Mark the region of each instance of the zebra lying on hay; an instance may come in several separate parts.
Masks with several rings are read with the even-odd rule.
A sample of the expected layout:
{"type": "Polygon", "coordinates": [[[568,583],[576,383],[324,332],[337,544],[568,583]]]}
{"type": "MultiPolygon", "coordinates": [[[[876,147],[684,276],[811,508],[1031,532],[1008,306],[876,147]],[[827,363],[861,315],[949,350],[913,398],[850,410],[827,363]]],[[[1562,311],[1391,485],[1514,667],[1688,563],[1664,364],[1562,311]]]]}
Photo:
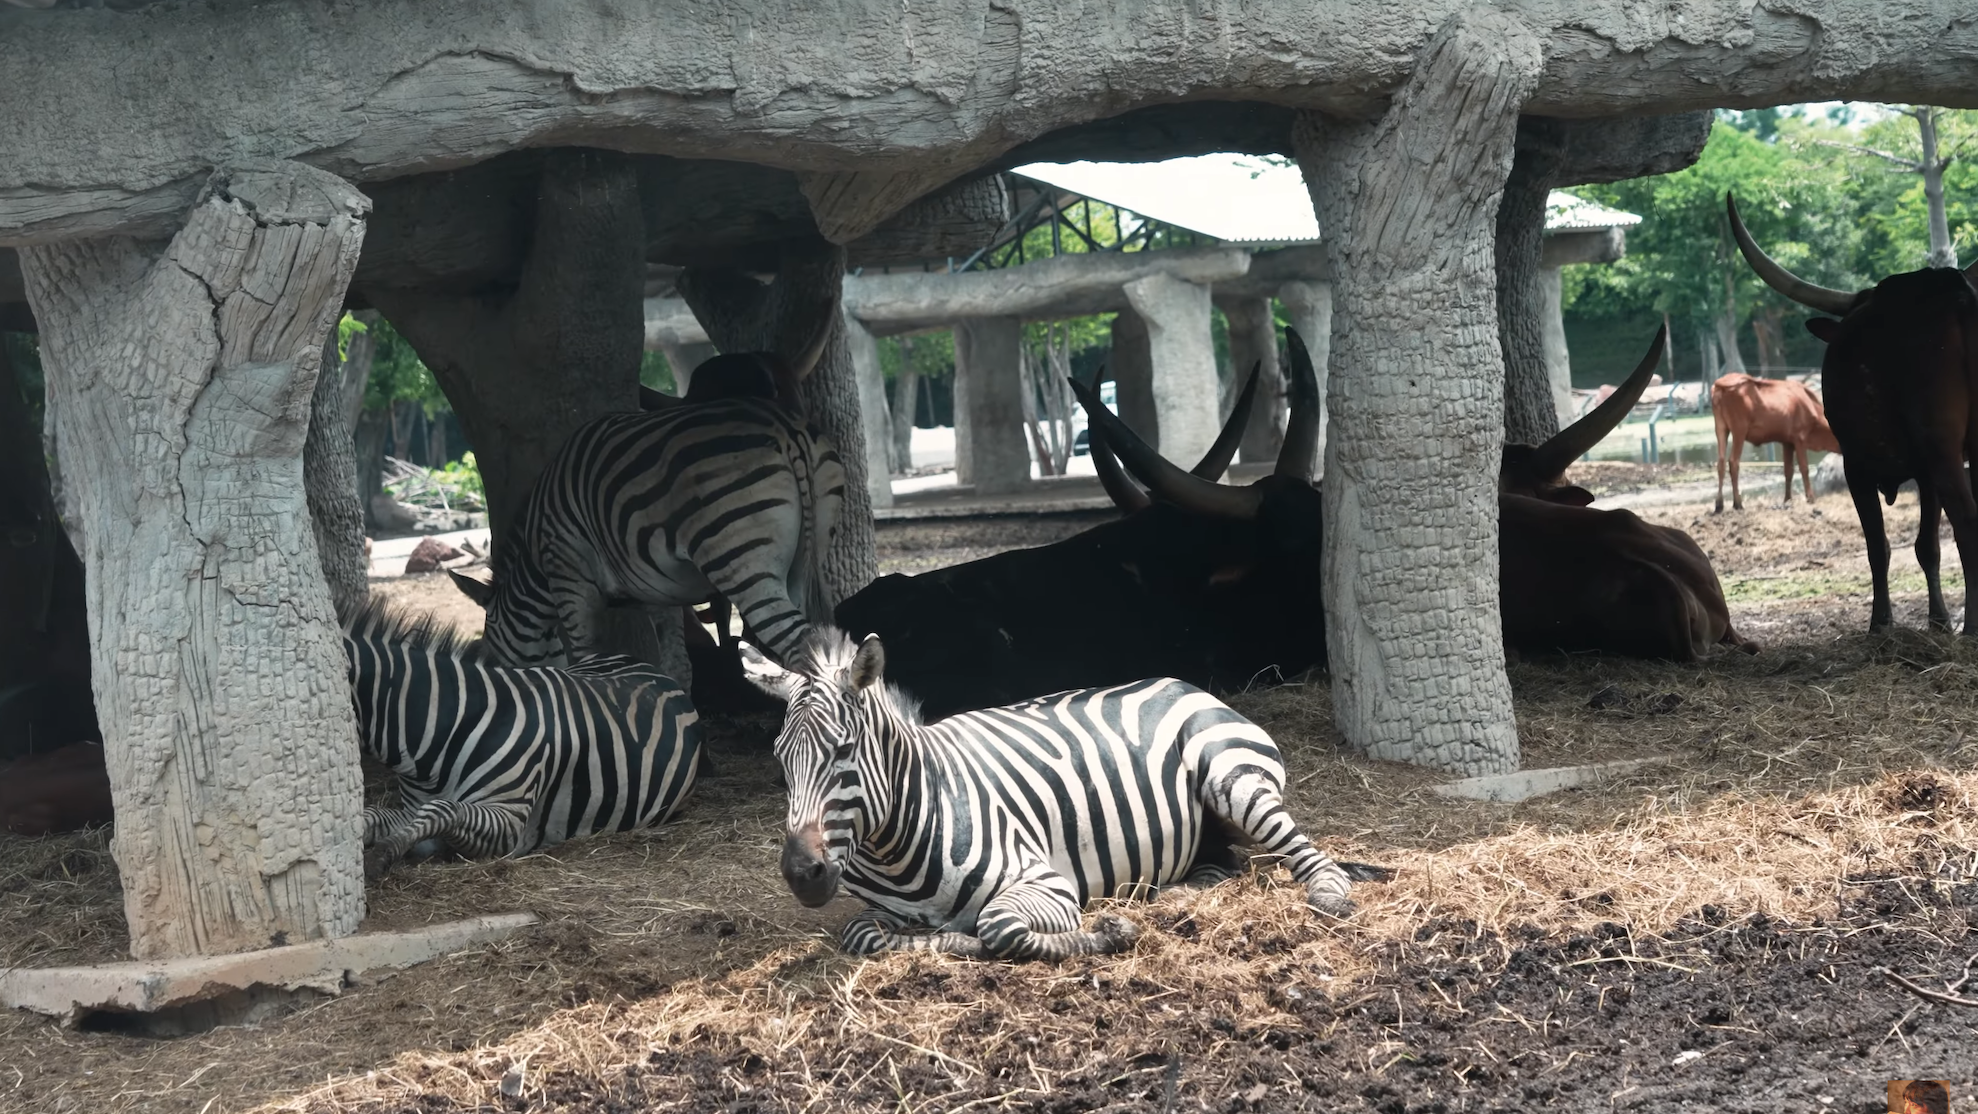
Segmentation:
{"type": "Polygon", "coordinates": [[[437,837],[468,858],[514,855],[598,832],[633,829],[663,822],[685,798],[697,776],[701,753],[699,717],[675,681],[628,657],[598,657],[567,668],[512,668],[496,664],[480,643],[391,611],[375,600],[344,625],[344,646],[364,751],[396,772],[402,807],[365,809],[366,875],[376,878],[419,842],[437,837]]]}
{"type": "MultiPolygon", "coordinates": [[[[789,704],[776,747],[791,792],[781,870],[794,894],[805,906],[823,906],[842,884],[870,906],[845,925],[841,944],[855,955],[890,949],[936,950],[971,957],[1051,959],[1124,950],[1136,938],[1138,927],[1118,917],[1102,916],[1095,931],[1080,931],[1080,910],[1091,899],[1225,878],[1231,840],[1254,842],[1284,859],[1316,910],[1338,917],[1350,913],[1349,871],[1316,849],[1282,807],[1284,769],[1276,746],[1263,731],[1198,687],[1167,678],[1065,693],[921,724],[916,707],[882,679],[885,653],[876,635],[856,645],[833,627],[815,633],[796,669],[784,669],[745,643],[739,650],[751,681],[789,704]],[[904,933],[909,926],[935,928],[932,935],[904,933]]],[[[1362,878],[1386,873],[1355,866],[1362,878]]]]}
{"type": "Polygon", "coordinates": [[[797,650],[814,622],[831,617],[816,571],[835,529],[845,490],[845,471],[835,448],[771,400],[744,397],[681,405],[654,412],[606,415],[576,430],[545,469],[494,558],[492,585],[455,574],[455,584],[487,609],[486,640],[499,659],[516,664],[562,664],[597,648],[602,607],[621,600],[656,606],[684,606],[707,602],[717,591],[733,603],[750,629],[782,658],[797,650]]]}

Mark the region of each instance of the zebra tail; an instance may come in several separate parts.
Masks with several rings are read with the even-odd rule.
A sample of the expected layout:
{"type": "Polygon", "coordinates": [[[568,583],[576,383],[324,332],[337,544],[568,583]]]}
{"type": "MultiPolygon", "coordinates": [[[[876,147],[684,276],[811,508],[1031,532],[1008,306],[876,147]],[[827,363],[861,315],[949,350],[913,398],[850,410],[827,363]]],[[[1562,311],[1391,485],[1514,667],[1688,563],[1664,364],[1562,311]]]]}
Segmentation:
{"type": "Polygon", "coordinates": [[[1336,860],[1336,865],[1342,869],[1350,880],[1357,882],[1391,882],[1397,873],[1394,869],[1368,864],[1336,860]]]}

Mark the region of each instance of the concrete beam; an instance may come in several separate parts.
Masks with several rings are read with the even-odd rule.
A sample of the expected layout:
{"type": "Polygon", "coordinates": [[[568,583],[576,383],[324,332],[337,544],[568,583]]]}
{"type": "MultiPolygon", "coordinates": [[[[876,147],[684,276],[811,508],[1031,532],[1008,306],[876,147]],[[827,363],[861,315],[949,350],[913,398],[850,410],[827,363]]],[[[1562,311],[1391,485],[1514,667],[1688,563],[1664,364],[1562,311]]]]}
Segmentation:
{"type": "Polygon", "coordinates": [[[1215,247],[1120,253],[1114,252],[1062,255],[1010,268],[954,274],[916,272],[848,277],[844,289],[846,307],[877,335],[891,335],[973,318],[1008,317],[1023,320],[1060,319],[1125,309],[1130,304],[1121,287],[1154,274],[1202,285],[1227,282],[1247,274],[1251,264],[1251,254],[1238,248],[1215,247]]]}
{"type": "Polygon", "coordinates": [[[1541,243],[1539,265],[1543,268],[1558,268],[1566,265],[1596,263],[1601,264],[1616,262],[1625,255],[1625,228],[1610,228],[1566,231],[1544,234],[1541,243]]]}

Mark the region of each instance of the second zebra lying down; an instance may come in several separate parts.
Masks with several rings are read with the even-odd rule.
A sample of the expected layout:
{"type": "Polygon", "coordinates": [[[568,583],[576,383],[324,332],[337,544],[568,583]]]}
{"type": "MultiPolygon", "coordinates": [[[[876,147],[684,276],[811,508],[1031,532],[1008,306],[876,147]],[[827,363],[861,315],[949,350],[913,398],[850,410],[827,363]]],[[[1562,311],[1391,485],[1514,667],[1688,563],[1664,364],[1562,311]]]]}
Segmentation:
{"type": "Polygon", "coordinates": [[[1090,933],[1079,929],[1087,901],[1226,877],[1233,843],[1253,843],[1282,858],[1316,910],[1339,917],[1350,912],[1348,871],[1316,848],[1282,807],[1284,768],[1277,747],[1261,729],[1193,684],[1162,678],[1056,695],[922,724],[916,707],[883,681],[884,651],[876,635],[855,646],[844,634],[826,627],[812,635],[798,669],[784,669],[745,643],[740,649],[749,679],[789,704],[776,747],[791,793],[781,870],[802,903],[821,907],[843,886],[870,905],[845,926],[841,943],[853,954],[919,948],[973,957],[1052,959],[1123,950],[1138,934],[1130,922],[1108,915],[1090,933]]]}
{"type": "Polygon", "coordinates": [[[564,668],[513,668],[496,664],[480,643],[387,610],[374,601],[345,625],[344,642],[363,749],[396,773],[402,806],[365,809],[366,874],[375,878],[424,839],[438,838],[466,857],[511,856],[598,832],[628,830],[663,823],[686,797],[699,771],[702,733],[697,714],[675,681],[632,659],[609,655],[564,668]]]}

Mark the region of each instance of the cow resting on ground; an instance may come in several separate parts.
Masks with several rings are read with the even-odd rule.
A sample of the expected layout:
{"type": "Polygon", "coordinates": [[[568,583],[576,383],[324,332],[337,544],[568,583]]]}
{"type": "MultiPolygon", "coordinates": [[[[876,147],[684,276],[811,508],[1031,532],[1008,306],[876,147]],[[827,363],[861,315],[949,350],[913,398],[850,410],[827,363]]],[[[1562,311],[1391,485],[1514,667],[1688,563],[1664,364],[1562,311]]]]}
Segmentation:
{"type": "Polygon", "coordinates": [[[1716,512],[1723,511],[1723,485],[1727,463],[1731,482],[1734,509],[1741,509],[1740,462],[1744,444],[1780,444],[1784,445],[1784,503],[1790,505],[1795,457],[1799,468],[1808,503],[1814,502],[1815,494],[1808,468],[1808,450],[1836,452],[1839,448],[1820,401],[1804,383],[1787,380],[1764,380],[1738,372],[1718,378],[1712,386],[1711,397],[1718,451],[1716,512]]]}
{"type": "Polygon", "coordinates": [[[1842,453],[1844,471],[1866,542],[1873,588],[1870,631],[1886,631],[1894,621],[1888,583],[1889,548],[1878,493],[1892,504],[1903,482],[1917,481],[1921,516],[1915,551],[1928,587],[1930,625],[1947,631],[1952,624],[1939,579],[1938,514],[1949,515],[1965,574],[1966,636],[1978,636],[1972,615],[1974,558],[1978,558],[1978,506],[1966,468],[1978,431],[1978,295],[1971,285],[1977,269],[1932,268],[1889,276],[1870,289],[1852,293],[1821,287],[1794,276],[1757,246],[1741,222],[1733,199],[1725,198],[1732,230],[1745,259],[1769,286],[1798,303],[1839,317],[1809,319],[1807,329],[1828,344],[1821,375],[1832,431],[1842,453]]]}
{"type": "MultiPolygon", "coordinates": [[[[838,606],[838,625],[856,634],[879,633],[891,649],[893,679],[922,701],[929,719],[1070,689],[1101,686],[1149,676],[1175,676],[1212,690],[1239,688],[1262,675],[1292,676],[1325,660],[1325,617],[1321,592],[1322,498],[1301,471],[1316,436],[1317,379],[1302,343],[1291,333],[1292,415],[1276,473],[1244,488],[1213,483],[1228,461],[1214,452],[1191,474],[1172,464],[1141,442],[1082,386],[1077,386],[1091,420],[1094,466],[1126,517],[1046,547],[1018,550],[917,576],[884,576],[838,606]],[[1139,490],[1117,469],[1110,446],[1153,494],[1139,490]]],[[[1507,446],[1500,478],[1505,531],[1500,560],[1520,564],[1503,576],[1506,643],[1524,651],[1589,650],[1689,660],[1720,642],[1755,650],[1731,629],[1721,591],[1707,560],[1685,534],[1643,522],[1630,512],[1586,509],[1593,495],[1564,481],[1564,469],[1617,423],[1640,395],[1661,352],[1659,337],[1650,357],[1616,396],[1541,446],[1507,446]]],[[[1226,427],[1241,430],[1248,406],[1240,400],[1226,427]]]]}

